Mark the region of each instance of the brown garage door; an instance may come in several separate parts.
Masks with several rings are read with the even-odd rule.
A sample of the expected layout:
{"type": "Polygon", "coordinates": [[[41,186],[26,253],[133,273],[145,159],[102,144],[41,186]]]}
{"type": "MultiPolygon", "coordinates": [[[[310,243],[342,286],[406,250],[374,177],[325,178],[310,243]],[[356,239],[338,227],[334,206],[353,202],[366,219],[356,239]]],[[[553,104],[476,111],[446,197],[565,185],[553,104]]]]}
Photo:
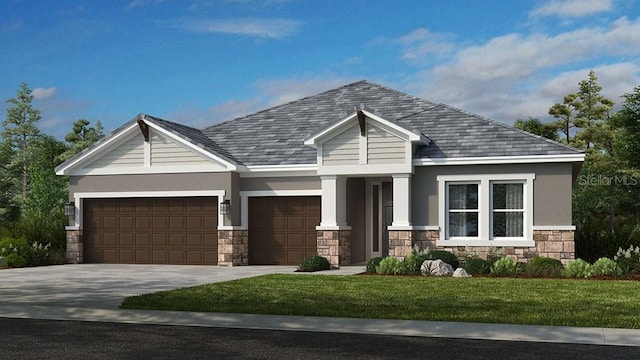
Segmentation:
{"type": "Polygon", "coordinates": [[[83,204],[83,232],[84,262],[89,263],[199,264],[217,264],[218,245],[217,236],[217,197],[193,197],[191,198],[130,198],[108,199],[84,199],[83,204]]]}
{"type": "Polygon", "coordinates": [[[249,198],[249,263],[256,265],[298,265],[304,258],[315,255],[317,251],[317,237],[315,227],[319,225],[321,217],[320,208],[320,197],[311,196],[309,197],[263,197],[249,198]]]}

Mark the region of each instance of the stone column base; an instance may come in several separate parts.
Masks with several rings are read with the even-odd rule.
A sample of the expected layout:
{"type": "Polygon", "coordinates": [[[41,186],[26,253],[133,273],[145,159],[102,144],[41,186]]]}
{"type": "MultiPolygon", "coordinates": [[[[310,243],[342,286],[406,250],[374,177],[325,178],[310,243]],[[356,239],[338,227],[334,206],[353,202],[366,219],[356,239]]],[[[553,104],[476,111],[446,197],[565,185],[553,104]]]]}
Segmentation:
{"type": "Polygon", "coordinates": [[[66,230],[66,249],[67,263],[75,264],[79,264],[83,263],[83,253],[82,230],[66,230]]]}
{"type": "Polygon", "coordinates": [[[248,231],[244,230],[218,230],[218,266],[235,266],[248,265],[248,231]]]}
{"type": "Polygon", "coordinates": [[[318,255],[326,258],[333,267],[337,268],[341,265],[348,265],[351,261],[350,257],[351,247],[351,230],[317,230],[317,249],[318,255]]]}
{"type": "Polygon", "coordinates": [[[413,240],[414,236],[413,231],[405,230],[388,230],[389,242],[389,255],[397,258],[400,260],[404,260],[405,257],[410,254],[413,246],[413,240]]]}

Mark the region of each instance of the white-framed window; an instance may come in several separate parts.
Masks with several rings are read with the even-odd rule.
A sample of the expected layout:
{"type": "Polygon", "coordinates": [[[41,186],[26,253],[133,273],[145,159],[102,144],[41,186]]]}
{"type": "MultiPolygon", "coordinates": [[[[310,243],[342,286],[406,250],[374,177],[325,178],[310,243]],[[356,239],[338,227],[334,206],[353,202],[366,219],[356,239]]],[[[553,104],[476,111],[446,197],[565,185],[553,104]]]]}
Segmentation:
{"type": "Polygon", "coordinates": [[[439,184],[439,198],[440,238],[437,245],[444,246],[535,246],[532,237],[533,213],[533,186],[534,174],[484,174],[482,175],[442,175],[437,177],[439,184]]]}

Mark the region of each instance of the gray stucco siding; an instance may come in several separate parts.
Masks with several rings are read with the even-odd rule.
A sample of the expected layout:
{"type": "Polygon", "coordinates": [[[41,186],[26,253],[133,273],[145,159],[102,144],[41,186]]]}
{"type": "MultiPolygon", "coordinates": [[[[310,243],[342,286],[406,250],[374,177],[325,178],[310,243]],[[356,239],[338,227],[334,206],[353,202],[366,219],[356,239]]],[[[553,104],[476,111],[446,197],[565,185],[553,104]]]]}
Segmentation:
{"type": "Polygon", "coordinates": [[[321,185],[320,178],[316,176],[304,176],[302,177],[276,177],[254,178],[240,178],[240,191],[266,191],[289,190],[321,190],[321,185]]]}
{"type": "Polygon", "coordinates": [[[437,175],[480,175],[501,174],[534,173],[534,226],[559,226],[572,225],[571,195],[573,180],[572,163],[550,163],[548,164],[522,164],[490,165],[430,166],[416,167],[412,180],[412,225],[429,226],[438,226],[439,220],[438,185],[437,175]]]}

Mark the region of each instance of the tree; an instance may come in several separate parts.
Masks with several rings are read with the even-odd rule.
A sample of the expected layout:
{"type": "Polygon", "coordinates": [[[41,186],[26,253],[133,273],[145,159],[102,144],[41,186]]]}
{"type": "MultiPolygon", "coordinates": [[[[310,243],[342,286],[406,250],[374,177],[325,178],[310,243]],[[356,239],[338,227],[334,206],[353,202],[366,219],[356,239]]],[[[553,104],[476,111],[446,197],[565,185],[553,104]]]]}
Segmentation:
{"type": "Polygon", "coordinates": [[[596,73],[591,69],[587,80],[583,80],[579,82],[579,89],[577,93],[569,94],[564,97],[563,102],[554,104],[549,110],[549,114],[558,119],[552,126],[563,133],[567,144],[580,148],[589,149],[597,145],[597,143],[611,143],[610,131],[603,122],[609,118],[609,113],[615,102],[599,94],[602,88],[598,85],[596,73]],[[573,138],[571,138],[571,132],[574,127],[579,130],[573,138]]]}
{"type": "Polygon", "coordinates": [[[30,173],[29,172],[29,165],[31,160],[30,147],[30,142],[41,133],[36,124],[41,118],[40,111],[32,106],[33,97],[32,92],[27,83],[22,83],[16,97],[12,98],[7,101],[10,105],[7,111],[7,116],[3,123],[4,128],[2,134],[4,140],[15,152],[14,160],[11,165],[18,166],[21,170],[21,189],[22,199],[26,199],[28,190],[30,173]]]}
{"type": "Polygon", "coordinates": [[[62,160],[66,160],[93,144],[100,139],[104,137],[103,128],[101,122],[97,120],[95,127],[91,127],[89,121],[85,119],[78,119],[73,125],[72,131],[65,136],[65,141],[69,144],[69,149],[61,155],[62,160]]]}
{"type": "Polygon", "coordinates": [[[556,141],[558,141],[559,137],[556,129],[553,125],[543,122],[536,118],[530,118],[526,120],[516,119],[514,126],[517,129],[525,131],[540,136],[556,141]]]}

